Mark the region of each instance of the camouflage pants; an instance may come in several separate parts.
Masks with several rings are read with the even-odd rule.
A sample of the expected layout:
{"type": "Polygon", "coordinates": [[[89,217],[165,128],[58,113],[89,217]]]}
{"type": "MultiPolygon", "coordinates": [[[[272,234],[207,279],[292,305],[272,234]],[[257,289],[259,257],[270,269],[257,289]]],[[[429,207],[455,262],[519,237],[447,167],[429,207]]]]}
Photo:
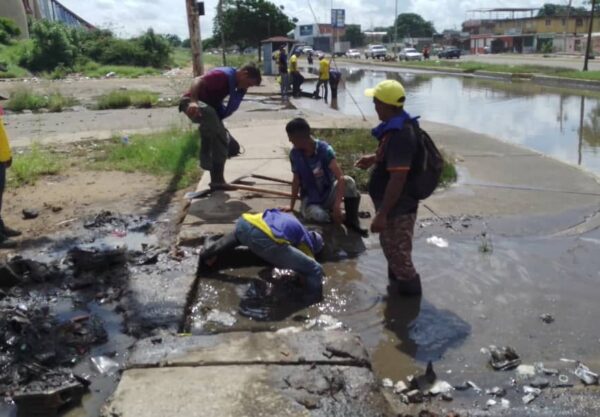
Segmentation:
{"type": "Polygon", "coordinates": [[[385,230],[380,233],[380,243],[388,263],[389,270],[394,277],[399,280],[411,280],[418,276],[412,261],[412,243],[415,223],[417,214],[405,214],[390,218],[387,223],[385,230]]]}

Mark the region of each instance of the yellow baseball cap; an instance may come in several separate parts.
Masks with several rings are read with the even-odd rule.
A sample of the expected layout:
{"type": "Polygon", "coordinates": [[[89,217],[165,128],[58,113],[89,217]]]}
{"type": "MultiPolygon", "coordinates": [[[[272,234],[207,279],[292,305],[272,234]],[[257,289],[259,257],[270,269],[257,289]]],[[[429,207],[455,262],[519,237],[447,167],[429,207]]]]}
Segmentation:
{"type": "Polygon", "coordinates": [[[386,104],[398,107],[403,107],[405,100],[405,90],[401,83],[395,80],[384,80],[379,83],[373,88],[364,90],[367,97],[374,97],[386,104]]]}

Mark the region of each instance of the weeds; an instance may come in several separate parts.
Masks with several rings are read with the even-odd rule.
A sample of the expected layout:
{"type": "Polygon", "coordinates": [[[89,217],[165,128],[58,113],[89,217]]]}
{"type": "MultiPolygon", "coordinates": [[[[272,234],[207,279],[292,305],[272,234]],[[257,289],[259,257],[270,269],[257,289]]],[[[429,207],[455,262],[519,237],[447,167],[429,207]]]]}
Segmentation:
{"type": "Polygon", "coordinates": [[[157,105],[159,94],[154,92],[139,90],[114,90],[98,98],[97,106],[99,110],[112,109],[120,109],[127,108],[132,106],[138,108],[151,108],[157,105]]]}
{"type": "MultiPolygon", "coordinates": [[[[332,145],[336,153],[336,158],[345,174],[354,178],[360,191],[367,191],[369,176],[369,171],[360,169],[354,166],[355,162],[362,156],[367,154],[371,154],[375,151],[377,143],[371,135],[370,131],[365,129],[319,129],[314,131],[315,136],[323,139],[332,145]]],[[[444,154],[444,166],[440,182],[440,187],[445,187],[456,181],[457,177],[457,171],[450,157],[444,154]]]]}
{"type": "Polygon", "coordinates": [[[44,108],[51,112],[61,112],[64,108],[72,106],[76,104],[76,100],[71,97],[67,97],[58,92],[53,92],[46,95],[42,95],[34,92],[30,89],[26,87],[21,87],[12,91],[9,99],[6,105],[6,108],[15,112],[21,112],[25,110],[38,111],[44,108]]]}
{"type": "Polygon", "coordinates": [[[105,156],[94,165],[98,169],[115,170],[130,172],[139,171],[156,175],[171,175],[173,187],[178,189],[187,187],[199,179],[200,171],[198,167],[199,139],[196,131],[173,130],[150,135],[136,135],[131,137],[126,145],[119,138],[115,138],[107,144],[104,150],[105,156]]]}
{"type": "Polygon", "coordinates": [[[63,167],[62,161],[54,154],[48,150],[44,149],[38,144],[33,144],[30,148],[22,153],[13,154],[13,162],[11,168],[7,170],[8,176],[8,185],[11,187],[17,187],[25,185],[33,185],[41,176],[48,175],[55,175],[59,173],[63,167]]]}

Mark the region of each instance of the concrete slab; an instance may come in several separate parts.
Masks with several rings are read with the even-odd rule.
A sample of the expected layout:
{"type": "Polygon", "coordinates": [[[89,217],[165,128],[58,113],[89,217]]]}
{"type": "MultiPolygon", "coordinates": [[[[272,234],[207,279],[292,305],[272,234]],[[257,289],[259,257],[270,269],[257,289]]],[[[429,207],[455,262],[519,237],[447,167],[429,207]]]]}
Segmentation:
{"type": "Polygon", "coordinates": [[[166,336],[159,338],[150,338],[141,340],[136,343],[128,360],[128,368],[141,368],[163,366],[208,366],[240,364],[299,364],[314,363],[369,367],[368,355],[360,339],[351,333],[335,331],[312,331],[291,334],[235,332],[201,336],[166,336]]]}
{"type": "Polygon", "coordinates": [[[188,367],[125,370],[118,388],[109,404],[104,409],[102,415],[106,417],[168,417],[172,416],[201,417],[262,417],[266,416],[291,417],[326,417],[334,416],[355,417],[377,417],[391,415],[388,405],[379,391],[373,374],[367,368],[338,366],[314,366],[235,365],[227,366],[188,367]]]}

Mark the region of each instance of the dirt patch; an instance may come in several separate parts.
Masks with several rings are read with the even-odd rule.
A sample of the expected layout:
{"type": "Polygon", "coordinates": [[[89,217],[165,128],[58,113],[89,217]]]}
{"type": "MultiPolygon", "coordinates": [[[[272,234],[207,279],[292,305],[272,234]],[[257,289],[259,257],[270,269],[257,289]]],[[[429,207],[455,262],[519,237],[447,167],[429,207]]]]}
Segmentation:
{"type": "Polygon", "coordinates": [[[5,192],[2,213],[6,224],[23,232],[22,237],[15,239],[24,244],[48,234],[64,230],[71,224],[101,210],[108,210],[126,213],[150,212],[157,203],[158,196],[167,188],[168,178],[160,178],[146,174],[111,171],[92,171],[73,169],[61,175],[42,178],[36,185],[10,189],[5,192]],[[32,209],[39,212],[37,219],[23,220],[22,209],[32,209]]]}

